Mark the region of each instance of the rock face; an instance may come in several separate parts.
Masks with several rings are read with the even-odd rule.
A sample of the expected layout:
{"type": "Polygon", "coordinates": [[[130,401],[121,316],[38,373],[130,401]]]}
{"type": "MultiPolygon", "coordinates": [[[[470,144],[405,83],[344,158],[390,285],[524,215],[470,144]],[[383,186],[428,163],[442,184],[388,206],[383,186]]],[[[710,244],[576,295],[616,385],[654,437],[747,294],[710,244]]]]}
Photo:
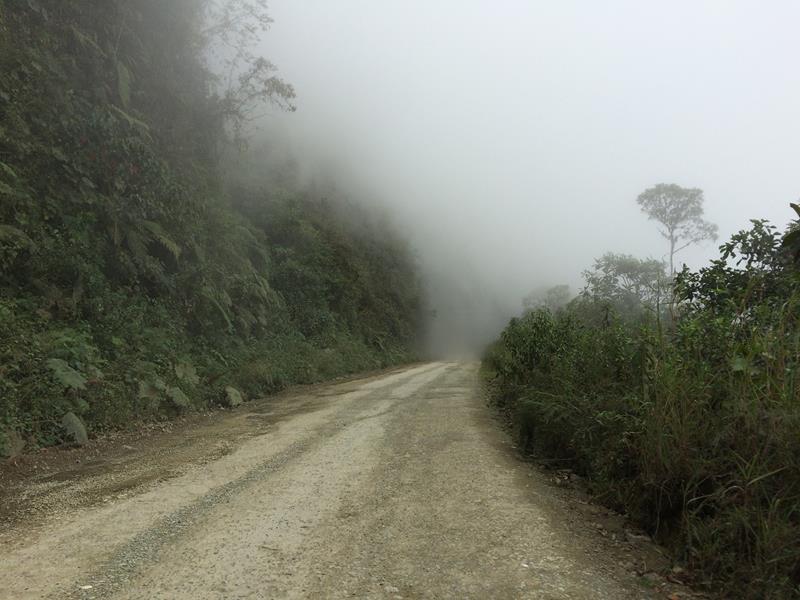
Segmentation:
{"type": "Polygon", "coordinates": [[[67,412],[62,419],[62,425],[69,436],[79,445],[85,445],[88,441],[88,434],[85,426],[79,417],[72,412],[67,412]]]}

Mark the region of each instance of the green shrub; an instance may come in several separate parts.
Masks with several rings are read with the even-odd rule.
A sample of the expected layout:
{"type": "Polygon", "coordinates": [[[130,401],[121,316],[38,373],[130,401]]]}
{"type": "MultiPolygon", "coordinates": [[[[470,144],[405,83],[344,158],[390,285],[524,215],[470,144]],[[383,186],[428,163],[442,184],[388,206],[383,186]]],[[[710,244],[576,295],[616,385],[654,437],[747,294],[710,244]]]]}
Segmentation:
{"type": "Polygon", "coordinates": [[[509,410],[524,444],[533,451],[564,462],[586,475],[598,499],[628,513],[676,551],[676,557],[689,563],[701,582],[714,582],[712,588],[724,597],[783,598],[800,594],[800,363],[800,279],[781,247],[779,235],[764,221],[754,221],[752,229],[738,234],[721,248],[722,257],[698,272],[684,271],[676,280],[674,318],[640,324],[616,318],[602,298],[585,299],[555,313],[539,309],[513,321],[487,353],[485,363],[496,402],[509,410]]]}

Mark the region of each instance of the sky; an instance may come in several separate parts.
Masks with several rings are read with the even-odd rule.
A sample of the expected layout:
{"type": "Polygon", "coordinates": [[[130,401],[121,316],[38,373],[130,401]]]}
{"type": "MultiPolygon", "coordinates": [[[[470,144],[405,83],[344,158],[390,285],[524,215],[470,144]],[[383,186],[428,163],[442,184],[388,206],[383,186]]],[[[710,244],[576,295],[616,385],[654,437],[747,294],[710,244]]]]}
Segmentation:
{"type": "MultiPolygon", "coordinates": [[[[508,316],[521,310],[521,298],[531,290],[562,282],[579,289],[582,271],[606,251],[664,259],[667,245],[636,204],[638,193],[660,182],[700,188],[706,193],[706,217],[719,226],[721,239],[747,226],[750,218],[767,218],[783,227],[793,215],[787,204],[800,198],[800,35],[800,3],[787,1],[642,1],[383,0],[271,0],[270,11],[275,22],[259,47],[298,92],[296,113],[271,113],[264,126],[313,167],[335,172],[342,182],[388,210],[415,247],[441,313],[459,313],[461,321],[439,323],[443,329],[472,329],[473,337],[491,337],[508,316]]],[[[696,268],[715,255],[717,243],[687,249],[679,258],[696,268]]]]}

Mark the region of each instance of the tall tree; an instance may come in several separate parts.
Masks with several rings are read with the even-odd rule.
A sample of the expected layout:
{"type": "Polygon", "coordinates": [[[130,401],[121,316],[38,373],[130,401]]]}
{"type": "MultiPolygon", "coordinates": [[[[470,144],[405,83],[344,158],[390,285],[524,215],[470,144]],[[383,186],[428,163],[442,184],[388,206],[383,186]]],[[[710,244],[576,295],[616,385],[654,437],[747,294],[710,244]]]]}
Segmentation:
{"type": "Polygon", "coordinates": [[[674,257],[676,253],[695,243],[705,240],[716,240],[718,229],[716,225],[704,219],[704,198],[702,190],[695,188],[683,188],[674,184],[660,184],[648,189],[638,196],[637,202],[648,218],[661,224],[663,228],[658,231],[669,243],[669,256],[670,274],[675,275],[674,257]]]}
{"type": "Polygon", "coordinates": [[[267,0],[204,0],[206,23],[202,36],[205,45],[204,50],[211,60],[216,77],[221,115],[227,124],[231,125],[237,142],[244,142],[244,132],[250,122],[262,115],[257,111],[266,105],[271,105],[287,111],[294,111],[295,89],[276,74],[277,67],[259,54],[259,44],[273,22],[268,12],[267,0]]]}

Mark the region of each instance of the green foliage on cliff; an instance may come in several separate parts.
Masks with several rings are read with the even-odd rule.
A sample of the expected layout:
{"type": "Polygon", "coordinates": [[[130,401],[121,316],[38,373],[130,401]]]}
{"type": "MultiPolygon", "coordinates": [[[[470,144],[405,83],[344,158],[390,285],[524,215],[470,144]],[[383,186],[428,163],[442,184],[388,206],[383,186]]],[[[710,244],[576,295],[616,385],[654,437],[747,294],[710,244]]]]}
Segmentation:
{"type": "MultiPolygon", "coordinates": [[[[92,431],[230,401],[229,386],[248,397],[352,371],[374,368],[412,358],[418,325],[419,293],[414,263],[407,248],[390,230],[361,215],[360,221],[337,203],[323,203],[299,186],[270,193],[243,188],[228,193],[217,167],[234,111],[236,90],[222,92],[204,60],[209,32],[205,2],[134,0],[88,3],[75,0],[0,1],[0,413],[0,451],[21,437],[30,445],[58,443],[66,439],[61,417],[71,411],[88,423],[92,431]]],[[[273,76],[264,99],[286,103],[294,92],[273,76]]]]}

